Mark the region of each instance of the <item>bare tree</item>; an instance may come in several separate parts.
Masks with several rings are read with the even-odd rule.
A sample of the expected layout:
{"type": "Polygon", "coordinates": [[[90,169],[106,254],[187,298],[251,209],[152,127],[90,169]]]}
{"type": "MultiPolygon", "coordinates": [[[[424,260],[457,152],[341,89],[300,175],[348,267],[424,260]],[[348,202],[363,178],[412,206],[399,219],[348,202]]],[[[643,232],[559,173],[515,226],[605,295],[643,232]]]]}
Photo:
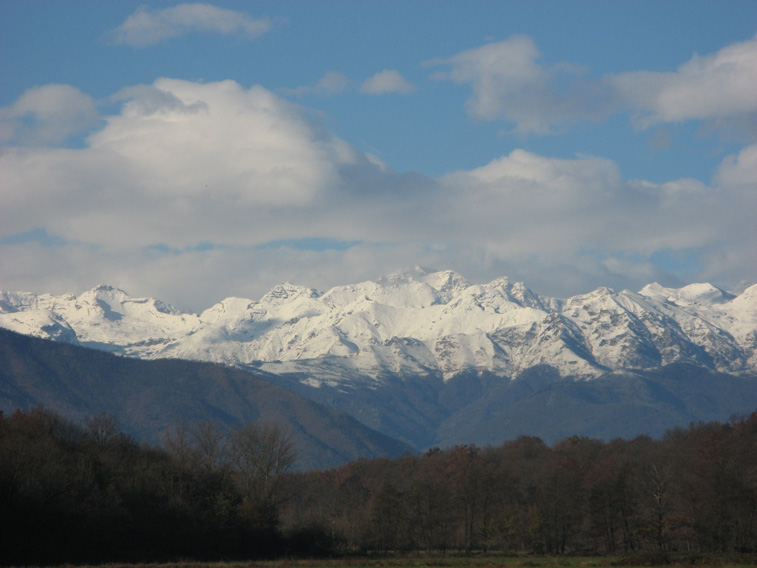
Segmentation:
{"type": "Polygon", "coordinates": [[[216,422],[210,421],[199,421],[196,425],[190,432],[192,443],[196,451],[200,467],[207,472],[223,469],[226,464],[228,456],[228,438],[226,430],[216,422]]]}
{"type": "Polygon", "coordinates": [[[672,474],[667,467],[659,467],[655,464],[652,464],[645,479],[644,488],[649,497],[648,501],[650,514],[649,525],[649,531],[659,550],[667,550],[667,516],[669,508],[669,484],[672,478],[672,474]]]}
{"type": "Polygon", "coordinates": [[[249,513],[266,523],[275,523],[277,519],[277,509],[282,499],[280,492],[280,479],[282,474],[288,471],[293,466],[296,456],[291,432],[279,425],[267,423],[252,423],[237,428],[231,433],[229,441],[229,457],[239,488],[244,496],[249,513]]]}
{"type": "Polygon", "coordinates": [[[97,446],[102,446],[108,443],[108,441],[121,435],[121,431],[118,425],[115,417],[105,412],[85,417],[86,430],[92,438],[97,446]]]}

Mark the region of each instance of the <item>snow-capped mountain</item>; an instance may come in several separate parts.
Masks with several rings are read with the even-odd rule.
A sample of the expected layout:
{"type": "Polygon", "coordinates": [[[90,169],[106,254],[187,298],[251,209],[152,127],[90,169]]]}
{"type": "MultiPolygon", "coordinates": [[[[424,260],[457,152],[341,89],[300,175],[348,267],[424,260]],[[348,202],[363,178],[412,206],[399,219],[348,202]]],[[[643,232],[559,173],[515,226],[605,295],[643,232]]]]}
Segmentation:
{"type": "Polygon", "coordinates": [[[290,284],[278,285],[257,301],[230,297],[198,314],[182,312],[156,299],[132,298],[119,289],[101,285],[78,296],[0,292],[0,326],[28,335],[75,343],[142,359],[179,358],[260,367],[273,373],[293,375],[304,385],[380,384],[389,377],[402,378],[433,376],[448,379],[471,370],[511,378],[534,366],[546,364],[557,369],[561,376],[588,380],[618,369],[650,369],[681,361],[732,374],[757,372],[757,284],[735,297],[709,284],[693,284],[676,290],[652,283],[637,292],[603,289],[561,300],[538,295],[521,283],[502,278],[483,285],[474,285],[452,271],[430,273],[419,270],[321,292],[290,284]]]}

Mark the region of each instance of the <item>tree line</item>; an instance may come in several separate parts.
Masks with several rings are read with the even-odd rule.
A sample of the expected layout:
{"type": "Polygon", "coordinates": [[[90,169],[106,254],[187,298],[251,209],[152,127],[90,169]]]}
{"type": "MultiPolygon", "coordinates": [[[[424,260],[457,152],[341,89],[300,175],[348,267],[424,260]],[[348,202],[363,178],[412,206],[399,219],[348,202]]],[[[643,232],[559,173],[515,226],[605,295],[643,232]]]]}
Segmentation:
{"type": "Polygon", "coordinates": [[[0,563],[17,564],[195,559],[199,560],[403,552],[525,552],[539,554],[621,554],[644,552],[757,552],[757,413],[722,423],[701,423],[668,431],[661,440],[645,437],[607,442],[574,436],[548,447],[540,438],[524,436],[495,447],[460,446],[392,459],[359,460],[328,471],[292,472],[296,457],[290,434],[273,424],[247,424],[228,430],[214,423],[176,424],[166,435],[162,447],[142,445],[125,435],[112,417],[100,413],[78,425],[42,408],[0,416],[0,563]]]}
{"type": "Polygon", "coordinates": [[[444,450],[434,448],[420,456],[354,462],[331,471],[303,473],[287,477],[294,497],[282,511],[282,523],[320,540],[323,550],[346,552],[385,552],[389,551],[456,552],[494,551],[545,554],[604,554],[757,552],[757,413],[725,423],[701,423],[668,431],[659,441],[643,435],[631,440],[602,441],[574,436],[549,447],[538,438],[524,436],[496,447],[457,446],[444,450]]]}
{"type": "Polygon", "coordinates": [[[83,424],[76,424],[42,408],[0,416],[0,563],[21,565],[78,562],[142,561],[182,558],[207,559],[268,557],[288,552],[288,544],[278,524],[282,475],[292,466],[295,456],[291,438],[285,430],[270,424],[247,424],[228,431],[214,423],[178,424],[166,434],[164,448],[141,445],[122,432],[113,417],[103,414],[88,417],[83,424]]]}

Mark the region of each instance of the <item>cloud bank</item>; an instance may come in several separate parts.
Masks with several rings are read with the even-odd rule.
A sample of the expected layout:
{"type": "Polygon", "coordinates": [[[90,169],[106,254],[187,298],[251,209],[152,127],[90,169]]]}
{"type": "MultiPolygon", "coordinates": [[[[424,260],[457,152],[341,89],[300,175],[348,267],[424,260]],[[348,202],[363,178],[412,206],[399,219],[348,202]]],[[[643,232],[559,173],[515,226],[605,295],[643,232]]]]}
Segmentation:
{"type": "MultiPolygon", "coordinates": [[[[684,178],[661,184],[623,179],[614,161],[588,156],[560,160],[517,149],[480,167],[432,179],[416,173],[400,173],[329,133],[304,110],[260,86],[246,88],[233,81],[203,83],[163,78],[150,85],[127,87],[112,97],[121,104],[117,112],[103,117],[83,148],[20,145],[20,140],[33,134],[3,126],[7,144],[0,155],[3,190],[0,194],[0,266],[6,288],[34,279],[45,292],[79,291],[102,281],[121,286],[134,294],[156,295],[198,310],[227,295],[256,296],[285,279],[321,288],[421,265],[455,269],[476,281],[507,274],[549,294],[566,295],[601,285],[638,286],[653,280],[674,281],[655,259],[696,256],[689,277],[724,282],[746,272],[757,274],[753,246],[757,239],[754,218],[757,144],[725,158],[710,184],[684,178]]],[[[39,137],[55,141],[80,123],[58,125],[58,109],[77,109],[82,123],[92,124],[90,98],[72,87],[49,85],[25,95],[1,114],[6,123],[25,113],[39,113],[39,137]]],[[[519,74],[526,83],[540,80],[528,66],[519,74]]],[[[532,60],[528,41],[516,47],[532,60]]]]}

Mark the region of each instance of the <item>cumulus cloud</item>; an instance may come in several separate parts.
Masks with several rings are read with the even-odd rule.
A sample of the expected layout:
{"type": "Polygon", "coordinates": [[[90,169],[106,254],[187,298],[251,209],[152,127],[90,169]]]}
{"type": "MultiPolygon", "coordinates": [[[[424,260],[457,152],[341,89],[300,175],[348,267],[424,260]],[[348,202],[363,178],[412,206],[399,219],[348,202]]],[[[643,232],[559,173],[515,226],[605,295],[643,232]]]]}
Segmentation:
{"type": "MultiPolygon", "coordinates": [[[[153,84],[124,89],[113,98],[124,101],[120,113],[104,118],[105,127],[90,136],[86,149],[8,147],[0,156],[4,180],[3,205],[17,213],[2,224],[5,236],[40,226],[65,239],[145,246],[161,243],[180,249],[203,241],[251,245],[271,240],[319,236],[352,240],[372,225],[365,203],[374,202],[375,209],[392,212],[395,224],[405,217],[401,210],[411,208],[411,202],[379,204],[384,195],[408,186],[404,176],[384,171],[386,167],[326,132],[307,118],[301,109],[259,86],[246,89],[232,81],[205,84],[161,78],[153,84]],[[352,204],[356,209],[342,220],[333,217],[352,204]]],[[[424,184],[412,182],[417,195],[424,184]]]]}
{"type": "Polygon", "coordinates": [[[598,79],[585,78],[580,68],[567,62],[550,66],[540,62],[540,53],[533,40],[526,36],[516,36],[505,40],[462,52],[450,58],[432,60],[426,65],[448,68],[433,74],[433,78],[470,85],[472,93],[466,105],[468,113],[474,118],[486,120],[502,119],[514,123],[516,132],[542,134],[551,132],[558,125],[579,120],[598,120],[620,111],[632,112],[634,125],[642,129],[658,124],[697,120],[709,121],[711,128],[736,128],[753,137],[757,134],[757,37],[725,47],[713,54],[703,56],[695,55],[673,72],[638,71],[605,76],[598,79]]]}
{"type": "MultiPolygon", "coordinates": [[[[480,167],[434,179],[413,173],[398,173],[329,133],[301,108],[256,85],[248,89],[232,81],[205,84],[161,78],[150,85],[133,86],[114,94],[120,110],[101,119],[101,128],[89,136],[84,148],[26,147],[8,144],[0,153],[0,270],[3,287],[28,288],[23,282],[38,281],[38,291],[80,291],[102,281],[123,287],[133,294],[154,295],[200,309],[223,295],[257,296],[284,279],[321,288],[380,275],[416,265],[456,269],[476,282],[508,273],[544,292],[563,295],[606,284],[634,288],[654,279],[674,283],[655,260],[655,255],[695,254],[702,265],[695,274],[717,282],[757,272],[757,260],[749,249],[756,241],[754,214],[757,151],[753,145],[725,158],[710,185],[686,178],[659,184],[623,179],[615,162],[590,155],[561,160],[517,149],[480,167]],[[17,236],[44,233],[46,242],[17,236]]],[[[65,107],[70,90],[51,89],[47,96],[57,93],[65,107]]]]}
{"type": "Polygon", "coordinates": [[[549,67],[538,62],[541,55],[533,40],[526,36],[515,36],[508,39],[465,51],[447,59],[438,59],[427,62],[427,66],[449,68],[432,74],[432,78],[471,85],[472,95],[466,103],[468,113],[473,117],[485,120],[503,119],[516,123],[516,131],[523,133],[548,133],[555,124],[570,120],[599,118],[607,114],[612,106],[605,88],[599,85],[574,80],[582,71],[579,67],[564,63],[549,67]],[[562,81],[569,86],[563,92],[555,83],[566,75],[573,81],[562,81]]]}
{"type": "Polygon", "coordinates": [[[396,70],[384,70],[365,80],[361,86],[361,92],[375,95],[393,93],[408,94],[415,91],[415,87],[411,84],[396,70]]]}
{"type": "Polygon", "coordinates": [[[98,121],[99,116],[94,100],[88,95],[70,85],[50,84],[27,90],[13,105],[0,110],[0,142],[27,145],[59,144],[72,135],[87,129],[98,121]]]}
{"type": "Polygon", "coordinates": [[[449,175],[445,182],[454,192],[464,188],[466,195],[474,195],[476,199],[462,198],[455,206],[461,213],[481,221],[477,237],[500,255],[519,254],[538,254],[545,257],[576,254],[582,250],[601,249],[606,254],[633,254],[648,255],[665,248],[677,249],[703,247],[719,239],[726,219],[712,220],[715,215],[731,216],[733,204],[720,201],[727,196],[732,200],[738,193],[721,186],[718,192],[696,180],[682,179],[662,184],[622,180],[614,162],[596,157],[586,157],[570,160],[543,157],[521,150],[515,151],[476,170],[449,175]],[[493,233],[486,230],[498,222],[506,227],[493,233]]]}
{"type": "Polygon", "coordinates": [[[256,39],[271,29],[271,21],[264,19],[256,19],[239,12],[202,3],[185,3],[173,7],[153,11],[144,6],[139,8],[118,27],[111,32],[110,37],[114,43],[140,47],[150,46],[168,39],[195,32],[216,33],[226,35],[236,35],[250,39],[256,39]]]}

